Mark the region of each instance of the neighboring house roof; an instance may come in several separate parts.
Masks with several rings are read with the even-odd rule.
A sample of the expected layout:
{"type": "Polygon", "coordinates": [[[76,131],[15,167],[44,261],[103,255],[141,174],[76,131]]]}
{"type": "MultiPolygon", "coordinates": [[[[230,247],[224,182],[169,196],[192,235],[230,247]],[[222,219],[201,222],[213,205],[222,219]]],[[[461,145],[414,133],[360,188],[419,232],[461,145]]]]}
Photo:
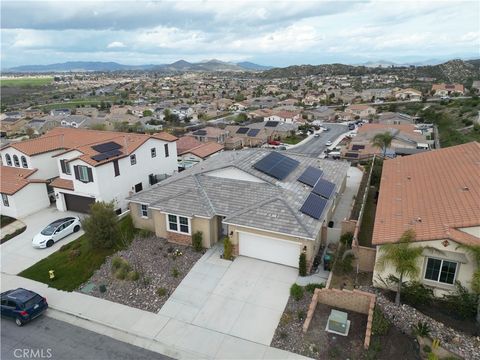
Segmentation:
{"type": "Polygon", "coordinates": [[[385,161],[383,165],[383,169],[376,214],[372,243],[376,245],[397,242],[406,229],[415,229],[417,241],[424,241],[442,239],[450,239],[459,243],[469,245],[473,244],[480,245],[480,238],[459,230],[459,228],[480,226],[480,143],[475,142],[385,161]]]}
{"type": "Polygon", "coordinates": [[[218,137],[222,135],[227,135],[228,131],[223,129],[209,126],[199,129],[202,130],[202,134],[195,134],[196,131],[193,132],[186,135],[193,136],[198,136],[210,138],[211,137],[218,137]]]}
{"type": "Polygon", "coordinates": [[[57,178],[53,180],[50,184],[51,187],[59,188],[73,191],[74,189],[73,181],[72,180],[64,179],[57,177],[57,178]]]}
{"type": "Polygon", "coordinates": [[[194,155],[203,159],[204,159],[224,149],[224,146],[215,142],[206,142],[208,143],[203,143],[200,145],[194,148],[184,152],[185,153],[190,153],[194,155]]]}
{"type": "Polygon", "coordinates": [[[44,183],[45,181],[37,179],[28,179],[31,175],[37,171],[36,169],[25,169],[8,166],[1,166],[1,187],[0,192],[8,195],[12,195],[31,183],[44,183]]]}
{"type": "Polygon", "coordinates": [[[151,135],[143,134],[114,132],[69,128],[54,128],[41,137],[9,144],[1,149],[12,147],[30,156],[57,150],[66,150],[66,152],[73,150],[78,150],[84,154],[78,157],[92,166],[96,166],[112,160],[112,159],[128,155],[134,151],[149,139],[152,138],[170,142],[178,139],[174,136],[167,133],[159,133],[151,135]],[[90,158],[99,153],[91,146],[111,141],[118,143],[121,147],[122,154],[103,161],[98,162],[90,158]]]}
{"type": "Polygon", "coordinates": [[[198,141],[195,137],[191,136],[183,136],[178,139],[177,144],[177,154],[179,155],[184,153],[202,144],[202,142],[198,141]]]}
{"type": "Polygon", "coordinates": [[[372,108],[372,107],[368,105],[358,104],[353,104],[355,105],[351,105],[346,109],[348,110],[357,111],[361,111],[366,110],[372,108]]]}
{"type": "Polygon", "coordinates": [[[448,84],[443,83],[439,84],[433,84],[432,86],[432,90],[436,91],[440,90],[455,91],[460,92],[464,92],[464,86],[461,84],[448,84]]]}
{"type": "Polygon", "coordinates": [[[322,225],[324,219],[333,200],[329,200],[321,218],[317,220],[299,211],[312,189],[296,180],[308,166],[319,167],[324,171],[323,178],[334,183],[338,192],[350,165],[345,162],[326,160],[290,153],[286,156],[301,162],[283,181],[277,180],[255,169],[253,165],[268,154],[271,150],[261,149],[251,149],[232,152],[222,152],[214,157],[173,176],[149,189],[133,195],[129,199],[134,202],[144,203],[155,209],[185,216],[198,216],[210,218],[215,215],[226,216],[225,223],[247,226],[309,239],[315,239],[322,225]],[[234,169],[255,177],[259,182],[220,177],[211,172],[234,169]]]}

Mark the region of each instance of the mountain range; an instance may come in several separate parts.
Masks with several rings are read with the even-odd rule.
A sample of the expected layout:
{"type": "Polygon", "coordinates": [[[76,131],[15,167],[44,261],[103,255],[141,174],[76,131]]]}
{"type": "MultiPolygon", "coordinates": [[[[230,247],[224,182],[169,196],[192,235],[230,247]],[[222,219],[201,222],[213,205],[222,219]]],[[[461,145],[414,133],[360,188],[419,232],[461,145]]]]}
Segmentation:
{"type": "Polygon", "coordinates": [[[191,63],[184,60],[180,60],[170,64],[164,64],[156,65],[152,64],[140,65],[126,65],[113,62],[99,62],[79,61],[60,63],[45,65],[27,65],[19,66],[4,70],[6,72],[89,72],[100,71],[104,72],[111,71],[148,71],[171,72],[181,72],[192,71],[207,72],[222,71],[227,72],[262,71],[271,69],[273,67],[260,65],[250,62],[231,63],[213,59],[195,63],[191,63]]]}

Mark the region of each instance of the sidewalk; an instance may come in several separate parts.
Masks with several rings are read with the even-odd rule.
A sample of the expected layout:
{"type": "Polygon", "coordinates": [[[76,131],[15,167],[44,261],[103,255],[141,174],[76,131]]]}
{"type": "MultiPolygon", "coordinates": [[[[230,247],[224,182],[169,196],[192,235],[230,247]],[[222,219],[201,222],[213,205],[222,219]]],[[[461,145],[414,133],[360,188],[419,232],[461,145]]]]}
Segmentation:
{"type": "Polygon", "coordinates": [[[7,225],[0,229],[1,235],[1,239],[2,239],[6,236],[14,233],[18,230],[26,226],[23,222],[19,220],[15,220],[15,221],[7,225]]]}
{"type": "Polygon", "coordinates": [[[14,288],[23,287],[39,293],[47,298],[50,308],[46,315],[119,340],[179,359],[308,359],[299,355],[288,352],[183,322],[166,316],[145,311],[75,292],[66,292],[51,288],[44,284],[20,277],[2,273],[1,291],[14,288]]]}

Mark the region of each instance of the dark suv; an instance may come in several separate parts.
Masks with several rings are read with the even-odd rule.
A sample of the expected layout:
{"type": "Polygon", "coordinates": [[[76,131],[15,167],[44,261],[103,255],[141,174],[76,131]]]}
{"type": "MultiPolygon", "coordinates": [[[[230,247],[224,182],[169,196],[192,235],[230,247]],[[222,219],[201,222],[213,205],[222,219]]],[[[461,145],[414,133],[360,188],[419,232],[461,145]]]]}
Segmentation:
{"type": "Polygon", "coordinates": [[[21,326],[39,316],[49,307],[46,299],[35,292],[21,288],[13,290],[9,290],[0,294],[1,302],[1,315],[7,317],[13,318],[18,326],[21,326]]]}

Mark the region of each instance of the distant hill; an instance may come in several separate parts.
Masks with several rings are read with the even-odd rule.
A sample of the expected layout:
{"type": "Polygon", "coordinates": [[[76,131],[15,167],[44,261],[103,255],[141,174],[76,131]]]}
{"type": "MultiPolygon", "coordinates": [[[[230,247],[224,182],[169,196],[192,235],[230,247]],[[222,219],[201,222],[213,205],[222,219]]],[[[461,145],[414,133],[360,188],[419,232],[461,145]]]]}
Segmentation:
{"type": "Polygon", "coordinates": [[[210,60],[196,63],[191,63],[184,60],[180,60],[170,64],[152,65],[126,65],[113,62],[87,62],[83,61],[59,63],[46,65],[27,65],[15,67],[5,70],[5,72],[87,72],[102,71],[106,72],[110,71],[149,70],[164,72],[170,72],[203,71],[207,72],[226,71],[240,72],[245,71],[260,71],[272,68],[248,62],[235,64],[214,59],[210,60]]]}
{"type": "Polygon", "coordinates": [[[323,75],[327,76],[340,75],[347,75],[358,76],[370,74],[382,74],[395,72],[406,76],[427,77],[435,78],[437,81],[465,83],[471,79],[480,79],[480,60],[471,60],[465,61],[458,59],[435,65],[413,66],[415,65],[405,66],[395,65],[395,67],[371,67],[372,64],[356,66],[340,64],[308,65],[291,66],[283,68],[274,68],[261,73],[259,77],[268,78],[280,78],[289,77],[293,78],[298,77],[316,75],[323,75]]]}

